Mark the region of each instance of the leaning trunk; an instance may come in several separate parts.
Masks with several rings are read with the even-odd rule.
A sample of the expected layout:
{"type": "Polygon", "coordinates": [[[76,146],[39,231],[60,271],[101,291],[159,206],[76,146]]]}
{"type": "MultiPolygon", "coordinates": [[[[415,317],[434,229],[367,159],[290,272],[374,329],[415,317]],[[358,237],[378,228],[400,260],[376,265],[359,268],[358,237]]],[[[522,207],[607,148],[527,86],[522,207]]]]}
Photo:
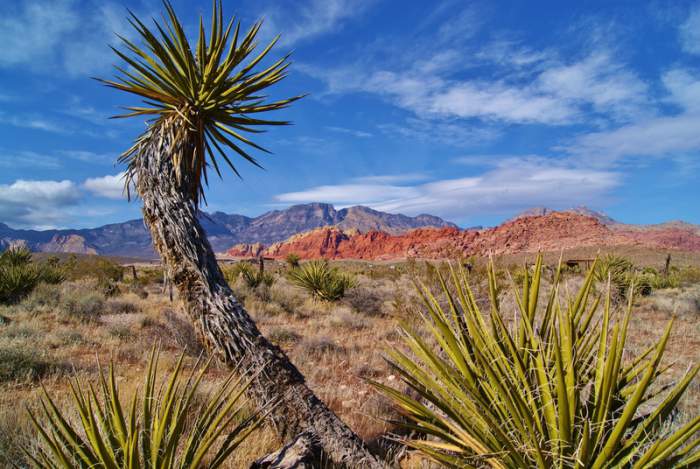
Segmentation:
{"type": "Polygon", "coordinates": [[[227,284],[216,261],[215,255],[197,218],[198,211],[190,196],[190,185],[187,180],[177,180],[171,152],[180,151],[169,147],[169,132],[156,124],[151,127],[151,137],[141,142],[140,156],[134,163],[133,171],[138,192],[143,201],[144,220],[152,235],[154,245],[161,257],[191,319],[195,324],[207,348],[229,366],[241,365],[243,369],[259,371],[249,389],[250,396],[257,402],[278,402],[271,415],[272,422],[283,437],[291,438],[301,433],[313,433],[326,454],[335,462],[352,467],[383,467],[382,463],[369,452],[362,440],[347,427],[306,385],[304,377],[292,363],[284,352],[266,339],[227,284]]]}

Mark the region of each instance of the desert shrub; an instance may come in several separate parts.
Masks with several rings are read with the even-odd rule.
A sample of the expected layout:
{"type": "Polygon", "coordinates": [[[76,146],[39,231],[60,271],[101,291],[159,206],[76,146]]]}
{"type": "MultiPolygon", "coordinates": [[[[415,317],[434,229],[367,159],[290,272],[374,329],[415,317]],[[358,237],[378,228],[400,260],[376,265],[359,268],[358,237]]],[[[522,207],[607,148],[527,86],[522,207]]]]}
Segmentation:
{"type": "Polygon", "coordinates": [[[187,320],[173,310],[168,309],[163,312],[162,316],[164,320],[164,326],[168,333],[168,335],[177,345],[180,349],[193,356],[199,356],[204,350],[204,349],[198,337],[195,329],[191,322],[187,320]]]}
{"type": "Polygon", "coordinates": [[[301,336],[292,330],[282,327],[276,327],[269,331],[269,332],[266,336],[274,343],[293,343],[298,342],[301,338],[301,336]]]}
{"type": "Polygon", "coordinates": [[[140,310],[139,306],[131,301],[125,300],[109,298],[104,305],[104,310],[105,314],[133,314],[139,312],[140,310]]]}
{"type": "Polygon", "coordinates": [[[329,320],[330,324],[336,328],[359,330],[366,328],[369,326],[367,318],[359,314],[347,309],[338,309],[334,310],[329,320]]]}
{"type": "MultiPolygon", "coordinates": [[[[699,370],[697,364],[671,388],[657,385],[666,368],[659,366],[671,331],[671,322],[657,343],[631,360],[624,360],[628,326],[632,312],[632,301],[619,323],[613,319],[609,291],[598,309],[600,297],[592,288],[596,270],[591,270],[576,297],[560,303],[556,287],[541,299],[542,260],[540,256],[532,278],[526,277],[521,290],[514,291],[519,312],[513,323],[507,324],[497,296],[493,264],[489,270],[490,307],[484,314],[476,304],[466,275],[459,275],[451,282],[455,293],[443,288],[449,307],[442,307],[430,290],[423,290],[425,328],[434,346],[416,331],[404,329],[406,345],[410,351],[389,350],[392,364],[416,397],[380,383],[373,383],[402,409],[410,422],[403,424],[409,429],[432,437],[408,439],[405,443],[449,467],[563,467],[692,467],[700,461],[700,450],[697,446],[700,416],[695,416],[690,423],[672,431],[667,424],[677,404],[699,370]]],[[[559,271],[553,284],[559,285],[559,271]]]]}
{"type": "Polygon", "coordinates": [[[300,261],[301,259],[299,255],[295,253],[291,253],[286,256],[285,260],[289,268],[293,269],[299,267],[300,261]]]}
{"type": "Polygon", "coordinates": [[[0,347],[0,383],[12,381],[20,381],[35,380],[48,373],[57,370],[57,366],[43,359],[34,351],[27,350],[22,348],[12,347],[3,347],[0,347]]]}
{"type": "Polygon", "coordinates": [[[385,299],[380,295],[376,288],[372,288],[359,283],[358,285],[346,294],[346,301],[357,311],[370,316],[377,316],[383,314],[384,304],[385,299]]]}
{"type": "Polygon", "coordinates": [[[315,298],[325,301],[336,301],[342,298],[347,290],[356,286],[357,282],[350,274],[344,273],[336,268],[331,268],[326,261],[311,261],[301,265],[300,267],[289,272],[288,276],[290,281],[297,286],[307,290],[315,298]]]}
{"type": "Polygon", "coordinates": [[[82,320],[92,320],[96,319],[105,312],[105,298],[100,292],[82,291],[78,290],[69,295],[65,295],[63,299],[63,310],[70,315],[82,320]]]}
{"type": "Polygon", "coordinates": [[[262,421],[261,414],[246,415],[243,392],[247,385],[235,379],[233,372],[214,393],[201,395],[197,393],[209,363],[202,365],[193,377],[183,371],[181,357],[165,384],[158,384],[158,355],[153,352],[142,385],[133,400],[127,400],[120,392],[112,365],[107,373],[100,370],[98,383],[86,384],[76,379],[72,381],[74,411],[80,416],[79,424],[72,424],[44,389],[42,412],[28,411],[43,447],[26,449],[28,455],[36,466],[44,468],[103,467],[220,467],[228,457],[262,421]]]}
{"type": "Polygon", "coordinates": [[[76,280],[86,278],[96,278],[99,280],[117,282],[123,280],[124,270],[122,266],[108,258],[100,256],[91,255],[87,256],[79,256],[72,255],[61,264],[68,280],[76,280]]]}
{"type": "Polygon", "coordinates": [[[700,286],[696,286],[690,287],[685,287],[677,289],[668,289],[655,292],[650,299],[652,303],[657,309],[674,314],[683,315],[696,315],[700,314],[700,286]]]}
{"type": "Polygon", "coordinates": [[[676,273],[681,284],[696,284],[700,283],[700,268],[693,266],[687,266],[676,270],[672,266],[671,271],[676,273]]]}
{"type": "Polygon", "coordinates": [[[111,336],[120,340],[124,340],[132,337],[132,333],[130,329],[127,325],[121,324],[116,324],[109,327],[107,331],[111,336]]]}
{"type": "Polygon", "coordinates": [[[344,348],[336,343],[330,337],[314,337],[310,338],[305,338],[298,346],[306,353],[313,356],[321,355],[327,353],[336,353],[343,352],[344,348]]]}

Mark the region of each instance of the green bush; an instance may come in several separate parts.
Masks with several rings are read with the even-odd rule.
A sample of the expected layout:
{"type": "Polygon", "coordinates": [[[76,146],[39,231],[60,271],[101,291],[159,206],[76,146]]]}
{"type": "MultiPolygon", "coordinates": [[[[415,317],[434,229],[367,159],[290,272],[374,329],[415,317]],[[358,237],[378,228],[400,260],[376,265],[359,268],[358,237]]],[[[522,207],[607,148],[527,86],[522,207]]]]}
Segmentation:
{"type": "Polygon", "coordinates": [[[274,276],[271,274],[261,270],[246,262],[239,262],[229,268],[224,270],[224,274],[227,281],[231,285],[235,284],[237,279],[242,279],[249,288],[254,289],[261,285],[269,287],[274,283],[274,276]]]}
{"type": "Polygon", "coordinates": [[[33,262],[31,252],[25,248],[11,248],[0,254],[0,304],[13,304],[19,302],[28,295],[41,283],[57,284],[64,280],[64,274],[60,267],[54,262],[46,262],[38,265],[33,262]]]}
{"type": "Polygon", "coordinates": [[[606,284],[609,280],[618,295],[624,295],[627,291],[631,282],[634,269],[634,264],[628,259],[618,255],[612,254],[608,254],[600,258],[596,263],[596,268],[594,271],[595,279],[600,283],[606,284]]]}
{"type": "Polygon", "coordinates": [[[285,260],[289,268],[295,268],[299,267],[300,261],[301,259],[299,255],[295,253],[291,253],[286,256],[285,260]]]}
{"type": "Polygon", "coordinates": [[[679,401],[700,368],[696,364],[673,386],[662,386],[659,379],[668,368],[660,365],[671,330],[671,322],[657,343],[634,357],[625,348],[628,326],[632,313],[632,300],[620,321],[615,321],[609,294],[596,294],[592,287],[599,266],[594,265],[575,297],[559,302],[560,269],[556,271],[550,294],[541,299],[542,260],[540,256],[531,279],[526,273],[521,290],[515,289],[518,312],[512,322],[500,307],[493,264],[488,275],[490,306],[482,313],[469,284],[469,277],[463,273],[451,272],[452,282],[442,282],[441,300],[426,289],[420,291],[424,301],[424,334],[404,328],[405,341],[410,352],[389,350],[392,365],[410,389],[410,393],[378,383],[372,383],[401,408],[408,419],[402,423],[407,429],[427,437],[406,440],[407,444],[448,467],[551,468],[696,467],[700,460],[700,415],[691,416],[690,422],[674,429],[668,425],[679,401]]]}
{"type": "Polygon", "coordinates": [[[12,304],[18,302],[29,294],[40,282],[40,274],[36,266],[30,264],[24,265],[6,265],[0,264],[0,303],[7,304],[12,304]]]}
{"type": "Polygon", "coordinates": [[[290,271],[288,275],[291,282],[297,286],[307,290],[315,298],[326,301],[336,301],[342,298],[347,290],[356,286],[357,282],[351,275],[342,272],[335,268],[331,268],[326,261],[311,261],[301,265],[297,268],[290,271]]]}
{"type": "Polygon", "coordinates": [[[157,384],[158,355],[153,351],[142,386],[132,400],[127,401],[118,388],[113,365],[106,374],[100,369],[98,383],[86,384],[75,379],[71,384],[73,395],[73,406],[80,417],[77,424],[71,423],[44,388],[41,415],[28,411],[42,444],[37,449],[25,448],[27,455],[37,467],[51,469],[65,469],[89,467],[114,468],[192,468],[205,467],[213,469],[222,466],[228,457],[262,421],[261,414],[246,415],[243,393],[247,385],[234,377],[235,370],[212,394],[198,394],[208,363],[192,374],[182,371],[183,359],[182,355],[167,381],[157,384]]]}

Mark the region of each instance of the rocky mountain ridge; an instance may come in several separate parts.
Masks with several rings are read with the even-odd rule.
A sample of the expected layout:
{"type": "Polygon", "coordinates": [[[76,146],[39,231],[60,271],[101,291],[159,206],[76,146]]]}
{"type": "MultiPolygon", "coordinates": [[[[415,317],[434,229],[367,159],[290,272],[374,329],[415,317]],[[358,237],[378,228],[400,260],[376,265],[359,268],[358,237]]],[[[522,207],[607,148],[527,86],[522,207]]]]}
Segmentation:
{"type": "MultiPolygon", "coordinates": [[[[201,214],[200,220],[215,251],[223,251],[236,244],[245,243],[250,244],[261,243],[267,245],[278,242],[298,233],[325,226],[336,226],[342,229],[375,230],[398,234],[414,228],[429,226],[442,227],[456,225],[430,215],[409,216],[380,212],[361,205],[337,210],[330,204],[312,203],[293,206],[283,210],[274,210],[255,217],[219,212],[201,214]]],[[[70,252],[88,254],[114,255],[147,258],[156,258],[150,235],[140,218],[121,223],[111,224],[92,229],[34,230],[19,230],[0,223],[0,250],[17,245],[24,245],[37,252],[70,252]]]]}
{"type": "Polygon", "coordinates": [[[601,219],[599,215],[570,211],[547,211],[541,214],[521,215],[493,228],[461,230],[455,227],[433,228],[421,228],[394,235],[377,230],[367,232],[344,230],[338,227],[325,227],[298,234],[282,242],[275,243],[263,249],[258,244],[254,249],[244,244],[232,247],[226,254],[232,257],[264,256],[281,259],[292,253],[306,259],[320,258],[335,259],[361,259],[386,260],[412,257],[425,258],[445,258],[462,256],[560,250],[580,247],[637,245],[655,248],[700,251],[700,232],[697,226],[689,224],[653,225],[647,229],[636,225],[626,225],[601,219]]]}

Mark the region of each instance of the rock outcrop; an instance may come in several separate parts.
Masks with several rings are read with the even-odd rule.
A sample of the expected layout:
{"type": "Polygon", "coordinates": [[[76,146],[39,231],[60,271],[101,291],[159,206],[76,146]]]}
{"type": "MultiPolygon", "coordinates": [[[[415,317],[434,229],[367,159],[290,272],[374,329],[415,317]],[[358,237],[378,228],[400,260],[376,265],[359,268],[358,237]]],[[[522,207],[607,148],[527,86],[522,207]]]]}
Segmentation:
{"type": "MultiPolygon", "coordinates": [[[[283,242],[275,243],[257,254],[275,258],[283,258],[292,253],[296,254],[305,259],[321,258],[334,259],[361,259],[384,260],[414,257],[423,258],[451,258],[461,256],[561,250],[581,247],[635,245],[667,249],[700,250],[700,233],[692,226],[653,227],[648,230],[623,229],[617,224],[611,224],[597,214],[592,216],[574,211],[548,211],[541,215],[528,215],[516,217],[494,228],[461,230],[453,227],[435,228],[420,228],[399,234],[392,234],[375,230],[364,232],[357,230],[346,230],[336,227],[323,227],[293,236],[283,242]]],[[[237,246],[228,253],[233,256],[253,248],[237,246]]]]}

